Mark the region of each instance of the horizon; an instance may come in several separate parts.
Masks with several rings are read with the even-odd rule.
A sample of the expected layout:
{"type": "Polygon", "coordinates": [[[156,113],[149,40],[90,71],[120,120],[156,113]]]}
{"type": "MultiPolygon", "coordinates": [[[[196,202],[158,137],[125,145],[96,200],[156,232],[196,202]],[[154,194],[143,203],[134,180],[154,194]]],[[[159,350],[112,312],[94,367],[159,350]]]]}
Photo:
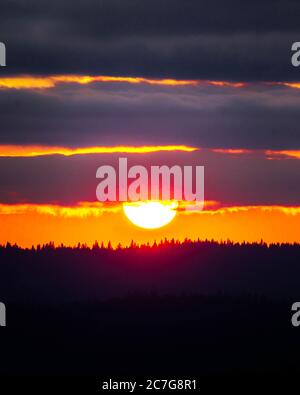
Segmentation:
{"type": "Polygon", "coordinates": [[[23,247],[15,243],[6,242],[6,244],[0,244],[0,249],[15,249],[23,251],[33,251],[38,252],[42,250],[52,249],[54,250],[65,249],[77,250],[75,249],[92,251],[99,250],[108,250],[112,251],[134,249],[152,249],[176,246],[207,245],[213,246],[215,245],[222,246],[237,247],[250,246],[257,247],[257,246],[269,248],[276,247],[300,247],[300,243],[296,242],[274,242],[268,243],[263,240],[249,242],[245,240],[241,242],[237,241],[237,242],[227,239],[218,241],[213,239],[197,239],[193,240],[187,238],[183,241],[174,239],[163,238],[165,239],[155,240],[151,243],[138,243],[133,240],[127,245],[122,245],[120,242],[114,245],[110,240],[106,243],[100,240],[96,240],[91,244],[83,243],[78,241],[75,245],[64,245],[63,243],[57,244],[51,240],[43,244],[32,245],[31,247],[23,247]]]}

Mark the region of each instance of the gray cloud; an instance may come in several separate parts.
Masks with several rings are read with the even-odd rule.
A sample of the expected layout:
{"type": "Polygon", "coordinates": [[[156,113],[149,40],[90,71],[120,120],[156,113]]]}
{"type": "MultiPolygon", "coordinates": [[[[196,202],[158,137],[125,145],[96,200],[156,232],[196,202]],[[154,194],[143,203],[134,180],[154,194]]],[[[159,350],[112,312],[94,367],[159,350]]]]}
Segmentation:
{"type": "Polygon", "coordinates": [[[220,154],[203,150],[195,153],[180,153],[176,152],[141,155],[125,154],[82,155],[70,157],[54,156],[30,158],[0,158],[0,201],[7,204],[18,203],[52,203],[64,205],[72,205],[80,201],[96,201],[95,191],[99,180],[96,179],[96,169],[102,165],[112,165],[117,169],[119,156],[127,156],[129,166],[140,164],[144,166],[155,165],[205,165],[205,200],[218,200],[225,205],[300,205],[299,160],[267,160],[259,152],[237,156],[220,154]]]}
{"type": "Polygon", "coordinates": [[[37,74],[70,73],[128,75],[155,77],[239,80],[249,81],[258,80],[299,80],[299,70],[291,65],[291,43],[300,39],[299,17],[300,5],[298,1],[270,0],[253,1],[241,4],[238,0],[223,1],[173,0],[89,0],[17,1],[5,0],[1,2],[0,23],[0,38],[8,45],[8,67],[1,72],[10,74],[17,73],[33,73],[37,74]]]}
{"type": "Polygon", "coordinates": [[[100,84],[96,83],[87,86],[75,85],[61,85],[53,89],[39,91],[25,90],[0,90],[0,111],[1,127],[0,144],[39,144],[81,146],[125,144],[187,144],[210,148],[299,149],[300,145],[298,126],[300,122],[299,104],[300,98],[296,89],[274,86],[250,86],[246,88],[211,87],[206,85],[195,87],[165,87],[123,84],[100,84]]]}

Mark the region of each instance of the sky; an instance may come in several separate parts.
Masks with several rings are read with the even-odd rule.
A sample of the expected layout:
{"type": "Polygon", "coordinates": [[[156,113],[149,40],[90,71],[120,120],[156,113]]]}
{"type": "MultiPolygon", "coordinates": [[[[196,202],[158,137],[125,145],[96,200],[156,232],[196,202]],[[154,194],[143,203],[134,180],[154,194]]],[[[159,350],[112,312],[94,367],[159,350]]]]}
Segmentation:
{"type": "Polygon", "coordinates": [[[291,45],[300,38],[299,18],[300,4],[296,1],[254,1],[242,4],[238,1],[154,0],[21,1],[3,0],[0,7],[0,41],[5,42],[7,67],[0,67],[0,243],[14,242],[27,247],[52,240],[58,243],[72,244],[99,241],[128,244],[133,239],[139,242],[150,242],[162,238],[213,238],[218,240],[284,242],[300,242],[300,134],[300,69],[291,65],[291,45]],[[125,155],[132,164],[205,165],[205,211],[188,215],[179,211],[174,221],[166,227],[153,231],[136,228],[125,218],[120,204],[99,206],[96,200],[96,170],[101,165],[114,163],[125,155]]]}

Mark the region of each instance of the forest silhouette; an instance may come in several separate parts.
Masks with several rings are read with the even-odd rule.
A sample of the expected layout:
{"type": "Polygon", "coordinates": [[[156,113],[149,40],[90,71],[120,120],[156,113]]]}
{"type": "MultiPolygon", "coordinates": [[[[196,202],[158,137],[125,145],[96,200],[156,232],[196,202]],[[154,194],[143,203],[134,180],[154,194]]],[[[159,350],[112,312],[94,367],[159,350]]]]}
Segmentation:
{"type": "Polygon", "coordinates": [[[291,304],[300,298],[300,244],[241,243],[187,240],[183,242],[163,240],[152,245],[139,246],[133,241],[129,247],[106,245],[96,242],[90,247],[81,243],[75,247],[56,246],[52,243],[27,249],[10,244],[0,247],[0,300],[7,304],[7,331],[0,338],[2,356],[5,360],[4,374],[38,375],[121,375],[150,376],[159,375],[192,376],[212,380],[228,377],[250,378],[257,377],[283,377],[300,373],[296,350],[299,346],[299,335],[291,323],[291,304]],[[12,359],[10,350],[17,350],[12,359]]]}
{"type": "Polygon", "coordinates": [[[210,294],[218,292],[233,294],[247,293],[255,295],[262,295],[274,299],[290,297],[297,298],[299,294],[300,263],[300,244],[267,244],[262,241],[258,243],[242,243],[186,240],[182,243],[174,240],[167,241],[166,239],[152,245],[137,245],[133,240],[129,247],[118,246],[114,249],[110,242],[106,246],[96,241],[92,247],[79,243],[76,247],[56,246],[51,242],[45,245],[24,249],[8,243],[0,248],[0,286],[2,299],[14,302],[30,301],[38,303],[51,302],[82,301],[124,296],[133,292],[154,292],[159,294],[172,293],[179,295],[183,293],[199,293],[210,294]]]}

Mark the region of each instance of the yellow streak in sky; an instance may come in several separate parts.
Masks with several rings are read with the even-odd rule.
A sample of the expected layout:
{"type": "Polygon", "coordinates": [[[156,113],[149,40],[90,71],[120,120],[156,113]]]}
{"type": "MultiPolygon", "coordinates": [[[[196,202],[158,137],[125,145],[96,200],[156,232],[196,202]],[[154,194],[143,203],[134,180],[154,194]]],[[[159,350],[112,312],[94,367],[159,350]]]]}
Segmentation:
{"type": "Polygon", "coordinates": [[[224,87],[230,87],[239,88],[244,87],[248,84],[242,82],[238,82],[220,81],[205,81],[210,85],[224,87]]]}
{"type": "MultiPolygon", "coordinates": [[[[69,147],[55,146],[29,145],[28,146],[16,145],[0,145],[0,157],[32,157],[52,155],[58,155],[69,156],[76,155],[99,154],[127,153],[136,154],[179,151],[184,152],[192,152],[199,151],[200,148],[190,146],[182,145],[134,146],[104,146],[82,147],[73,148],[69,147]]],[[[282,158],[300,159],[300,150],[265,150],[264,153],[267,159],[284,159],[282,158]]],[[[223,149],[210,149],[211,152],[223,154],[241,155],[254,152],[253,150],[243,149],[223,149]]]]}
{"type": "MultiPolygon", "coordinates": [[[[105,212],[114,213],[121,212],[124,202],[117,202],[113,204],[98,202],[78,202],[77,205],[71,206],[67,206],[51,204],[36,204],[32,203],[20,204],[0,204],[0,215],[10,215],[30,213],[36,212],[34,213],[63,217],[78,217],[99,216],[105,212]]],[[[286,206],[272,205],[268,206],[262,205],[250,206],[230,206],[218,207],[219,203],[212,201],[211,204],[206,204],[207,209],[201,211],[178,210],[181,214],[192,215],[200,215],[209,214],[213,215],[229,213],[247,212],[249,211],[258,210],[262,212],[279,212],[292,216],[300,214],[300,206],[286,206]]],[[[179,202],[182,208],[189,205],[187,202],[179,202]]],[[[162,203],[167,205],[171,203],[171,201],[162,201],[162,203]]],[[[130,205],[139,204],[129,202],[128,204],[130,205]]]]}
{"type": "Polygon", "coordinates": [[[37,76],[23,75],[25,76],[13,76],[0,78],[0,88],[9,89],[46,89],[53,88],[59,84],[77,84],[84,85],[97,82],[100,83],[117,83],[140,84],[166,86],[170,86],[174,87],[179,86],[189,86],[208,85],[222,87],[240,88],[246,86],[246,84],[241,82],[218,81],[202,80],[191,80],[169,79],[155,79],[139,77],[113,76],[100,76],[78,75],[71,75],[37,76]]]}
{"type": "Polygon", "coordinates": [[[53,88],[60,83],[72,83],[84,85],[96,82],[103,83],[112,83],[114,82],[134,84],[163,85],[161,86],[190,86],[197,85],[199,81],[193,80],[160,79],[151,79],[139,77],[126,77],[104,76],[92,76],[70,75],[58,75],[56,76],[46,76],[42,77],[28,76],[17,76],[0,78],[0,88],[29,89],[44,89],[53,88]]]}
{"type": "Polygon", "coordinates": [[[0,88],[13,89],[42,89],[53,88],[55,85],[55,81],[48,77],[35,77],[25,76],[23,77],[6,77],[0,78],[0,88]]]}
{"type": "Polygon", "coordinates": [[[296,215],[300,215],[300,206],[289,206],[271,205],[267,206],[263,205],[259,206],[260,205],[236,206],[231,206],[227,207],[225,206],[220,208],[212,204],[207,206],[208,209],[205,209],[201,211],[196,211],[182,210],[181,213],[188,215],[192,214],[201,215],[208,214],[213,215],[233,213],[238,213],[256,211],[271,213],[278,212],[282,213],[286,215],[290,215],[294,216],[296,215]]]}
{"type": "Polygon", "coordinates": [[[198,148],[181,145],[152,146],[106,146],[84,147],[79,148],[42,146],[30,146],[8,145],[0,145],[0,157],[32,157],[59,154],[66,156],[90,154],[95,154],[102,153],[100,154],[115,153],[136,153],[134,154],[151,153],[165,151],[175,151],[192,152],[198,150],[198,148]]]}
{"type": "Polygon", "coordinates": [[[282,83],[282,85],[296,89],[300,89],[300,83],[298,82],[293,82],[291,83],[282,83]]]}
{"type": "Polygon", "coordinates": [[[236,155],[243,154],[251,152],[250,150],[244,149],[212,149],[213,152],[218,153],[228,154],[232,154],[236,155]]]}
{"type": "Polygon", "coordinates": [[[25,204],[0,204],[0,215],[19,215],[32,213],[48,215],[58,217],[62,217],[66,218],[71,217],[85,218],[86,217],[93,216],[97,217],[102,215],[104,213],[112,213],[120,211],[123,205],[117,204],[113,205],[105,204],[101,202],[80,202],[74,206],[66,206],[47,204],[33,204],[29,203],[25,204]]]}
{"type": "Polygon", "coordinates": [[[265,152],[266,156],[272,159],[280,159],[281,156],[294,159],[300,159],[300,150],[266,150],[265,152]]]}
{"type": "MultiPolygon", "coordinates": [[[[205,85],[217,87],[242,88],[249,86],[249,83],[243,82],[238,82],[215,80],[186,80],[167,78],[156,78],[158,79],[140,77],[118,76],[106,76],[74,75],[47,75],[43,76],[23,75],[4,77],[0,78],[0,89],[47,89],[56,87],[59,84],[76,84],[85,85],[93,83],[118,83],[139,84],[165,86],[177,87],[180,86],[194,86],[205,85]]],[[[282,86],[300,90],[300,82],[256,82],[259,84],[273,86],[282,86]]]]}

